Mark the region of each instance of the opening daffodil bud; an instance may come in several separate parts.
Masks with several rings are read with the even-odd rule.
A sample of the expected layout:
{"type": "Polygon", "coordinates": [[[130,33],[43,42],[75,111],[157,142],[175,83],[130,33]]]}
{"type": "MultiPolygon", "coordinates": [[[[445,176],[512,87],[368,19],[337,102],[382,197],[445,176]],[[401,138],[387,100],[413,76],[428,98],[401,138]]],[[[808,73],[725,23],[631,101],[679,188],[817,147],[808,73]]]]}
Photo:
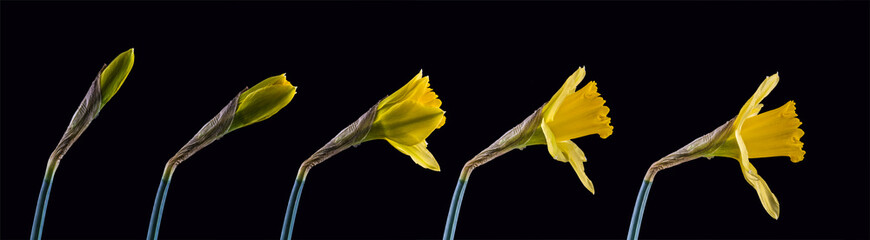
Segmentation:
{"type": "Polygon", "coordinates": [[[325,145],[318,150],[302,163],[298,171],[285,215],[283,228],[280,239],[287,240],[291,238],[302,187],[311,168],[323,162],[338,153],[352,146],[356,146],[363,142],[378,139],[384,139],[402,153],[410,156],[414,162],[425,168],[440,172],[440,167],[432,154],[427,148],[426,138],[436,129],[441,127],[445,122],[444,111],[440,109],[441,102],[436,94],[429,87],[429,77],[423,77],[421,71],[413,79],[397,91],[383,99],[373,106],[355,121],[341,131],[325,145]]]}
{"type": "Polygon", "coordinates": [[[585,173],[583,164],[587,160],[581,149],[570,140],[572,139],[594,134],[598,134],[602,138],[607,138],[612,134],[613,128],[610,124],[611,120],[607,115],[611,109],[603,105],[606,101],[599,95],[596,82],[591,82],[579,90],[574,91],[585,76],[585,69],[581,67],[576,70],[565,82],[559,90],[543,108],[543,120],[537,132],[528,143],[531,144],[546,144],[552,157],[556,160],[570,163],[583,184],[591,193],[595,193],[594,186],[585,173]]]}
{"type": "Polygon", "coordinates": [[[238,106],[228,132],[267,119],[278,112],[290,102],[295,95],[297,87],[293,86],[286,78],[285,74],[271,77],[264,80],[240,94],[238,106]]]}
{"type": "Polygon", "coordinates": [[[105,105],[116,93],[124,82],[131,70],[134,63],[134,49],[132,48],[118,55],[101,73],[100,78],[101,106],[105,105]]]}
{"type": "Polygon", "coordinates": [[[440,167],[426,147],[425,139],[435,130],[443,126],[446,120],[444,111],[440,107],[442,102],[429,86],[429,76],[424,77],[421,70],[417,75],[404,86],[378,103],[376,118],[364,140],[384,139],[401,152],[412,157],[415,162],[425,168],[440,171],[440,167]]]}

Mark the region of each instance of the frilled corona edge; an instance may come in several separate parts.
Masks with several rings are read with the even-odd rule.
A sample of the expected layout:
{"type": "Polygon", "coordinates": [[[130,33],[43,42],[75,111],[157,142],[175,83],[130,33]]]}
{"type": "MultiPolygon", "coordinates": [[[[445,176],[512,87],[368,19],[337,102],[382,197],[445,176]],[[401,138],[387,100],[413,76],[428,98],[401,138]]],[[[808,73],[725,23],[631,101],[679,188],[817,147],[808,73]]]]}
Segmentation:
{"type": "Polygon", "coordinates": [[[188,141],[169,161],[167,165],[177,165],[189,158],[192,155],[206,146],[222,137],[228,131],[233,120],[239,103],[239,97],[247,88],[238,94],[213,118],[200,129],[193,138],[188,141]]]}
{"type": "Polygon", "coordinates": [[[733,118],[713,131],[694,140],[685,146],[653,163],[648,170],[644,178],[647,181],[652,182],[657,172],[701,157],[705,157],[705,154],[712,152],[721,146],[729,136],[729,133],[733,131],[733,124],[736,118],[733,118]]]}
{"type": "Polygon", "coordinates": [[[86,95],[78,107],[60,141],[51,155],[50,161],[59,161],[89,125],[97,116],[101,108],[101,98],[100,79],[102,74],[106,67],[105,63],[102,68],[98,73],[91,85],[86,95]]]}
{"type": "Polygon", "coordinates": [[[543,106],[535,111],[522,122],[504,134],[497,140],[466,163],[461,176],[467,177],[473,169],[488,162],[501,155],[514,149],[524,147],[535,133],[535,132],[540,126],[543,119],[543,111],[544,107],[543,106]]]}
{"type": "Polygon", "coordinates": [[[380,100],[359,118],[341,131],[325,145],[319,149],[301,164],[297,178],[298,179],[304,179],[311,167],[312,167],[322,162],[340,152],[352,146],[355,146],[362,142],[370,130],[377,116],[377,111],[380,100]]]}

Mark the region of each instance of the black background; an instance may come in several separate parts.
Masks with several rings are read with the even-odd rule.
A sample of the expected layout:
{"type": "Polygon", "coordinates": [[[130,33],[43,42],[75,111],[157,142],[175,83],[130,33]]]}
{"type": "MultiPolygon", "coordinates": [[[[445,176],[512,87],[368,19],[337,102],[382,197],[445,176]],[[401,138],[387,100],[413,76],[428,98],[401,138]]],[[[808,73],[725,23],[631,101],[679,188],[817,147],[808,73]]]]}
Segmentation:
{"type": "Polygon", "coordinates": [[[586,81],[595,80],[610,109],[614,134],[607,139],[591,136],[574,140],[588,155],[587,172],[597,188],[594,196],[584,188],[568,164],[552,160],[542,145],[508,153],[473,172],[457,227],[457,238],[624,238],[641,180],[649,164],[731,119],[766,76],[779,72],[782,81],[764,102],[767,111],[794,99],[803,125],[806,159],[796,165],[784,157],[752,160],[781,202],[781,218],[774,221],[763,209],[754,190],[741,176],[737,162],[728,158],[701,159],[661,172],[652,188],[640,237],[646,238],[868,238],[868,210],[868,115],[868,2],[679,2],[657,3],[638,2],[462,3],[451,2],[305,3],[297,2],[79,3],[38,3],[2,2],[2,212],[2,239],[27,238],[46,162],[100,66],[132,46],[137,60],[126,83],[65,157],[56,175],[45,224],[45,239],[144,238],[164,163],[241,89],[283,72],[300,89],[291,103],[272,118],[230,133],[181,164],[176,173],[167,199],[160,236],[164,239],[277,239],[298,164],[378,101],[403,85],[422,68],[443,101],[448,123],[429,137],[429,147],[441,165],[441,173],[423,169],[383,141],[368,142],[340,154],[313,169],[304,189],[294,234],[297,239],[440,239],[453,190],[462,164],[547,101],[578,66],[587,66],[586,81]]]}

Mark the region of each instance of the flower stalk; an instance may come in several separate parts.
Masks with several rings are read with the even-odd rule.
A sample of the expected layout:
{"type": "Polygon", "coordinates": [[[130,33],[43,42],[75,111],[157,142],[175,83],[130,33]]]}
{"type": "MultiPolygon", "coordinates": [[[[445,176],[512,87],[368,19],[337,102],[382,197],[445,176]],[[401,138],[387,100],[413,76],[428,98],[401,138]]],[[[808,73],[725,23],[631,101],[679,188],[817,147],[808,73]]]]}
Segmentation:
{"type": "Polygon", "coordinates": [[[639,233],[645,207],[652,183],[657,173],[662,170],[702,157],[703,153],[712,151],[718,148],[722,145],[722,138],[727,137],[727,133],[730,129],[734,120],[732,119],[719,127],[715,130],[697,139],[680,149],[668,155],[653,163],[646,173],[640,188],[633,211],[628,234],[627,239],[633,240],[638,238],[639,233]]]}
{"type": "Polygon", "coordinates": [[[283,74],[262,81],[250,89],[246,89],[238,94],[214,117],[208,122],[166,163],[154,202],[146,240],[157,240],[166,198],[171,180],[177,166],[208,145],[219,139],[228,133],[242,127],[267,119],[279,111],[289,103],[295,95],[296,87],[290,84],[283,74]]]}
{"type": "Polygon", "coordinates": [[[360,144],[368,133],[376,117],[378,104],[371,108],[357,120],[344,129],[326,144],[318,150],[302,163],[297,173],[286,212],[280,240],[291,239],[297,210],[301,196],[301,192],[310,169],[342,151],[350,147],[360,144]]]}
{"type": "Polygon", "coordinates": [[[146,239],[150,240],[154,240],[158,239],[159,229],[166,198],[171,180],[177,166],[194,154],[206,146],[217,140],[227,133],[233,120],[238,105],[239,95],[232,100],[212,119],[169,160],[165,166],[155,199],[150,220],[149,227],[146,239]]]}
{"type": "Polygon", "coordinates": [[[455,231],[465,190],[473,170],[482,165],[502,155],[515,149],[521,149],[528,144],[535,134],[535,130],[540,124],[542,119],[542,111],[543,107],[541,107],[519,124],[503,135],[491,145],[479,153],[465,164],[461,172],[452,198],[444,231],[443,240],[451,240],[455,238],[455,231]]]}
{"type": "Polygon", "coordinates": [[[47,165],[38,199],[31,231],[31,240],[38,240],[42,238],[46,211],[51,189],[55,174],[63,157],[95,118],[103,107],[118,90],[128,75],[132,67],[134,59],[134,53],[132,48],[120,54],[108,65],[104,64],[91,84],[87,93],[72,118],[60,141],[50,156],[47,165]]]}

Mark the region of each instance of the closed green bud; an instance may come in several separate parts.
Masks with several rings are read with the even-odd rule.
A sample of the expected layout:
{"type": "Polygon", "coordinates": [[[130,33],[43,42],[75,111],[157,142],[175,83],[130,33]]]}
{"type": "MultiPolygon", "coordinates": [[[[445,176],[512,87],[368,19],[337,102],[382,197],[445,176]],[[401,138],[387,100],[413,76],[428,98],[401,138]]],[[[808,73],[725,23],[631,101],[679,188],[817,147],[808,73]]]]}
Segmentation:
{"type": "Polygon", "coordinates": [[[276,113],[288,104],[296,94],[296,87],[286,80],[285,74],[280,75],[271,77],[262,81],[256,85],[245,91],[239,96],[238,105],[230,127],[227,132],[267,119],[276,113]]]}
{"type": "Polygon", "coordinates": [[[104,69],[100,76],[101,107],[105,105],[115,94],[124,82],[132,68],[134,61],[134,49],[132,48],[120,54],[104,69]]]}

